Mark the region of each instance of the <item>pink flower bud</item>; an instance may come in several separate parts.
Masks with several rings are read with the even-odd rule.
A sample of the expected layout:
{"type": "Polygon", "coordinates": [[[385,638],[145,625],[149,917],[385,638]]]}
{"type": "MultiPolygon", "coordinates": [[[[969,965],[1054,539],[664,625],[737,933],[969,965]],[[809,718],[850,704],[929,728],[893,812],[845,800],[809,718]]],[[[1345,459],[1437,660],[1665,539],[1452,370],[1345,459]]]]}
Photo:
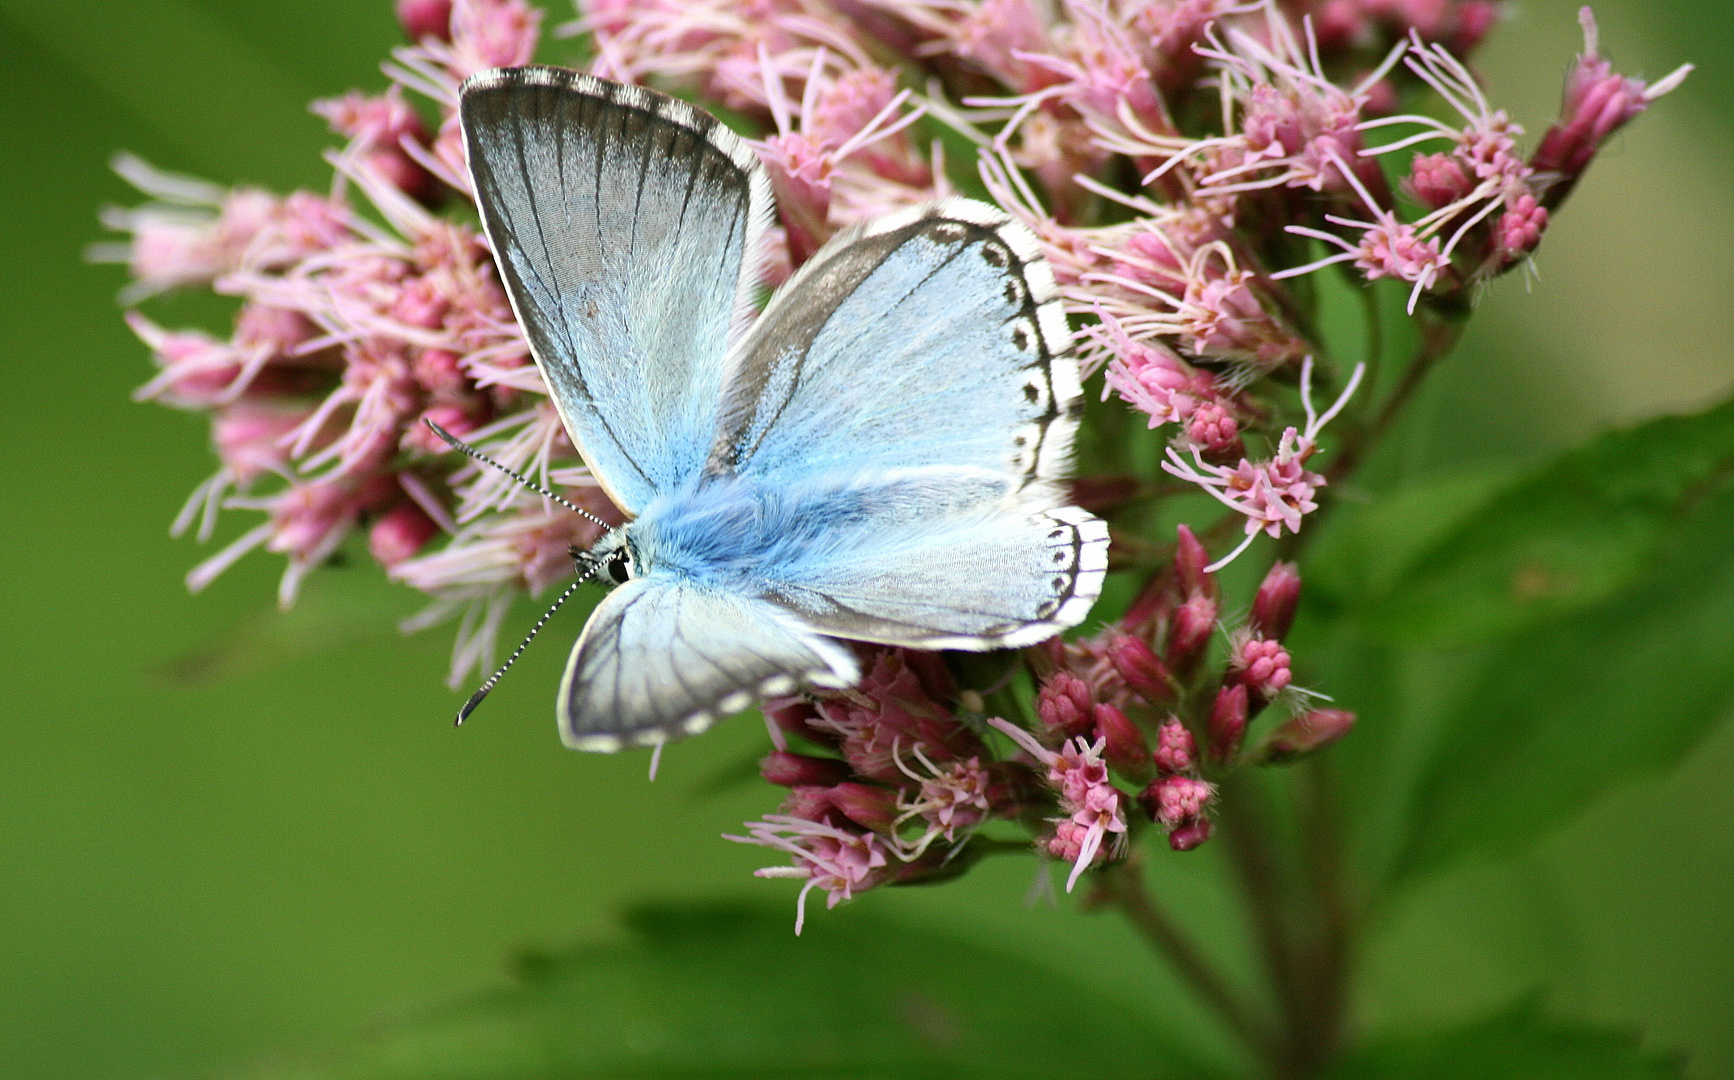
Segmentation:
{"type": "Polygon", "coordinates": [[[1334,709],[1318,709],[1293,717],[1271,733],[1253,755],[1256,761],[1267,764],[1283,763],[1317,751],[1334,743],[1349,733],[1356,721],[1355,713],[1334,709]]]}
{"type": "Polygon", "coordinates": [[[395,6],[396,16],[408,39],[414,43],[428,37],[447,42],[451,40],[451,22],[452,0],[397,0],[395,6]]]}
{"type": "Polygon", "coordinates": [[[1104,756],[1110,766],[1122,775],[1134,781],[1142,781],[1150,775],[1152,756],[1146,737],[1136,724],[1120,710],[1111,705],[1101,704],[1095,706],[1095,736],[1105,741],[1104,756]]]}
{"type": "Polygon", "coordinates": [[[237,347],[263,349],[278,357],[284,356],[314,336],[318,328],[301,312],[258,303],[248,303],[236,314],[234,342],[237,347]]]}
{"type": "Polygon", "coordinates": [[[1209,753],[1212,761],[1223,763],[1231,762],[1238,752],[1246,729],[1248,716],[1248,697],[1246,685],[1239,683],[1219,689],[1208,723],[1207,735],[1209,753]]]}
{"type": "Polygon", "coordinates": [[[1291,658],[1277,641],[1254,636],[1237,643],[1229,662],[1230,671],[1237,674],[1249,691],[1251,698],[1263,705],[1292,682],[1291,658]]]}
{"type": "Polygon", "coordinates": [[[792,788],[779,807],[780,814],[815,822],[824,822],[834,818],[834,809],[830,800],[827,787],[804,785],[792,788]]]}
{"type": "Polygon", "coordinates": [[[1475,185],[1475,181],[1452,155],[1442,154],[1418,155],[1412,162],[1410,173],[1401,186],[1405,193],[1430,210],[1436,210],[1454,203],[1467,196],[1475,185]]]}
{"type": "Polygon", "coordinates": [[[826,789],[826,797],[837,810],[860,826],[877,832],[888,833],[894,829],[899,812],[896,801],[896,792],[890,788],[854,782],[844,782],[826,789]]]}
{"type": "Polygon", "coordinates": [[[1166,667],[1142,639],[1131,634],[1111,633],[1106,649],[1108,659],[1127,687],[1153,707],[1158,707],[1174,699],[1175,690],[1172,679],[1166,667]]]}
{"type": "Polygon", "coordinates": [[[1057,671],[1042,687],[1037,700],[1037,712],[1045,732],[1055,741],[1066,738],[1085,736],[1094,726],[1094,701],[1088,685],[1080,678],[1067,671],[1057,671]]]}
{"type": "Polygon", "coordinates": [[[390,569],[414,556],[440,531],[439,527],[419,505],[411,500],[399,504],[380,518],[369,531],[369,551],[382,566],[390,569]]]}
{"type": "Polygon", "coordinates": [[[1139,801],[1152,820],[1170,828],[1189,823],[1198,818],[1214,795],[1215,789],[1210,783],[1188,776],[1172,775],[1155,780],[1139,795],[1139,801]]]}
{"type": "Polygon", "coordinates": [[[1252,603],[1249,627],[1256,635],[1274,640],[1281,640],[1291,627],[1300,594],[1301,582],[1297,567],[1293,563],[1277,562],[1272,566],[1258,590],[1252,603]]]}
{"type": "Polygon", "coordinates": [[[1160,727],[1158,734],[1158,745],[1152,759],[1163,774],[1171,774],[1189,771],[1194,765],[1196,757],[1196,744],[1191,732],[1177,720],[1171,719],[1160,727]]]}
{"type": "Polygon", "coordinates": [[[829,786],[842,783],[852,774],[846,763],[834,758],[825,758],[782,751],[773,751],[760,760],[760,771],[763,778],[772,783],[787,787],[808,786],[829,786]]]}
{"type": "Polygon", "coordinates": [[[469,385],[469,378],[463,373],[457,353],[442,349],[424,349],[417,354],[413,364],[413,373],[417,382],[430,393],[449,397],[465,391],[469,385]]]}
{"type": "Polygon", "coordinates": [[[1210,596],[1196,595],[1179,606],[1171,619],[1166,653],[1168,666],[1181,680],[1189,676],[1203,656],[1216,626],[1217,602],[1210,596]]]}
{"type": "Polygon", "coordinates": [[[288,467],[288,451],[283,438],[304,422],[311,414],[311,408],[305,405],[247,400],[243,399],[225,408],[215,416],[212,429],[213,439],[220,459],[239,484],[246,485],[267,472],[285,472],[288,467]]]}
{"type": "Polygon", "coordinates": [[[1466,56],[1478,46],[1500,17],[1500,5],[1494,0],[1464,0],[1458,7],[1455,32],[1446,43],[1448,49],[1459,56],[1466,56]]]}
{"type": "Polygon", "coordinates": [[[1560,117],[1544,134],[1529,163],[1537,173],[1550,174],[1557,178],[1545,193],[1546,206],[1556,207],[1563,201],[1604,140],[1646,109],[1651,101],[1676,87],[1692,69],[1686,64],[1653,85],[1615,73],[1610,62],[1599,54],[1597,26],[1588,6],[1579,10],[1586,45],[1567,78],[1560,117]]]}
{"type": "Polygon", "coordinates": [[[1501,262],[1511,262],[1536,248],[1549,220],[1548,210],[1540,205],[1531,194],[1520,195],[1499,218],[1495,232],[1501,262]]]}
{"type": "Polygon", "coordinates": [[[1207,818],[1199,818],[1194,821],[1180,826],[1172,830],[1169,835],[1169,842],[1172,850],[1179,852],[1189,851],[1199,846],[1209,839],[1213,831],[1212,821],[1207,818]]]}
{"type": "Polygon", "coordinates": [[[1198,447],[1205,458],[1238,458],[1243,448],[1236,421],[1222,404],[1213,401],[1200,403],[1185,427],[1187,438],[1198,447]]]}
{"type": "Polygon", "coordinates": [[[1217,595],[1217,585],[1215,575],[1205,573],[1205,568],[1211,561],[1208,551],[1184,523],[1177,527],[1178,540],[1174,566],[1177,583],[1182,592],[1189,596],[1203,595],[1214,599],[1217,595]]]}
{"type": "Polygon", "coordinates": [[[900,653],[905,665],[927,697],[935,702],[955,699],[957,691],[957,684],[940,653],[910,649],[900,653]]]}

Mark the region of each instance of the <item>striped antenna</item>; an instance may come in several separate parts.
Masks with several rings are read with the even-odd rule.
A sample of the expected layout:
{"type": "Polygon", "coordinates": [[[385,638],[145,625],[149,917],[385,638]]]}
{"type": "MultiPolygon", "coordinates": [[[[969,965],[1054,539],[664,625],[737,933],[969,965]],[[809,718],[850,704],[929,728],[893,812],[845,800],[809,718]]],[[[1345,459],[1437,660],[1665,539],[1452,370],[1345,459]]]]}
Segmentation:
{"type": "Polygon", "coordinates": [[[605,529],[611,528],[607,523],[595,515],[575,505],[561,496],[533,482],[514,470],[508,468],[453,436],[431,420],[424,417],[423,422],[438,436],[455,449],[482,463],[501,471],[529,490],[556,502],[605,529]]]}

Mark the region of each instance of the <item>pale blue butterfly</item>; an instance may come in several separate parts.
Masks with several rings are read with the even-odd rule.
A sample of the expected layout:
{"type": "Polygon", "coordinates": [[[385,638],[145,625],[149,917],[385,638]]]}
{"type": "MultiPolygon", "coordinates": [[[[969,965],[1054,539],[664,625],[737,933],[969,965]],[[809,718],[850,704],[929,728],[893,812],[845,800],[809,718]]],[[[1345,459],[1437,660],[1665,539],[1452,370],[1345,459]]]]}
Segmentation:
{"type": "Polygon", "coordinates": [[[594,610],[568,662],[557,704],[562,739],[576,749],[610,751],[694,734],[765,695],[854,684],[860,671],[850,640],[929,649],[981,650],[1034,644],[1084,620],[1103,584],[1108,538],[1105,523],[1062,503],[1081,402],[1079,374],[1053,278],[1031,232],[988,205],[958,197],[890,216],[834,237],[752,317],[762,245],[774,215],[770,183],[754,152],[713,117],[673,97],[550,67],[482,71],[462,86],[461,115],[477,203],[507,291],[565,427],[596,478],[630,520],[580,557],[580,569],[617,586],[594,610]]]}

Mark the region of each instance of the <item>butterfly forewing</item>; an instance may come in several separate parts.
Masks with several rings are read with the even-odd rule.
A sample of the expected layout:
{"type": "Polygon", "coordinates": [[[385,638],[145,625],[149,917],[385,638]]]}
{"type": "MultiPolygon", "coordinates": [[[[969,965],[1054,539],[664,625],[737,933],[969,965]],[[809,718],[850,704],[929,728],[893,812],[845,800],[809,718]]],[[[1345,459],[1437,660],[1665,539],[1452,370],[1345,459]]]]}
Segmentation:
{"type": "Polygon", "coordinates": [[[710,470],[797,477],[830,470],[944,465],[988,468],[1006,476],[1009,491],[1051,505],[1057,496],[1049,483],[1066,475],[1081,404],[1081,386],[1051,274],[1028,230],[988,205],[961,198],[885,218],[835,238],[779,291],[737,350],[724,396],[721,427],[710,460],[710,470]]]}
{"type": "Polygon", "coordinates": [[[622,510],[636,515],[654,495],[698,473],[713,442],[717,401],[733,327],[751,308],[760,244],[773,212],[768,182],[752,151],[711,116],[666,95],[550,67],[484,71],[465,82],[460,112],[478,204],[510,297],[561,416],[585,459],[622,510]]]}

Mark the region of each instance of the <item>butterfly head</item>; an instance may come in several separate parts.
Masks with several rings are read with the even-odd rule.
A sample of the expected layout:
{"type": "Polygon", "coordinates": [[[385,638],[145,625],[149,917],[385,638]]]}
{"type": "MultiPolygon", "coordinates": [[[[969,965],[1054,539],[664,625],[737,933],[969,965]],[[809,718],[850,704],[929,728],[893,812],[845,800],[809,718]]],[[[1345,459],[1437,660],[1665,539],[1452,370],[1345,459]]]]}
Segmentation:
{"type": "Polygon", "coordinates": [[[580,578],[590,578],[610,587],[626,583],[638,575],[640,562],[625,528],[616,528],[608,533],[587,551],[571,550],[580,578]]]}

